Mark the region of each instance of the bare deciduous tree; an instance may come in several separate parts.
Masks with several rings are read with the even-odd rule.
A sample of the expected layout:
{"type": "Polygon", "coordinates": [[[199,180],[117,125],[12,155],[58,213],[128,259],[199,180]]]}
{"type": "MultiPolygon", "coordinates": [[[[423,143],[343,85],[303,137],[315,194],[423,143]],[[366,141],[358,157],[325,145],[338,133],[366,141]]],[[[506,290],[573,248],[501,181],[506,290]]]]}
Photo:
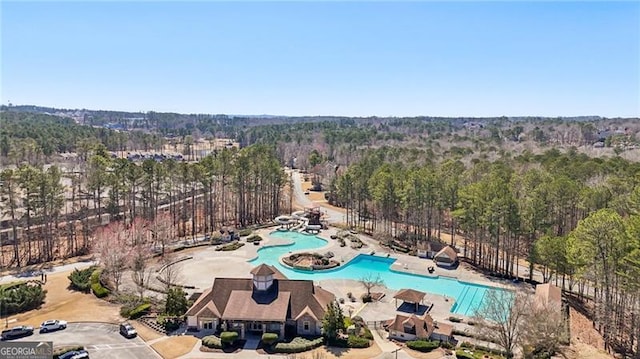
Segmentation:
{"type": "Polygon", "coordinates": [[[175,259],[174,255],[168,255],[162,258],[161,265],[161,269],[159,273],[159,280],[163,283],[164,287],[164,291],[167,292],[170,288],[179,284],[181,280],[181,265],[178,263],[174,263],[175,259]]]}
{"type": "Polygon", "coordinates": [[[382,286],[384,285],[384,281],[382,279],[379,274],[375,275],[372,273],[368,273],[368,274],[364,276],[359,279],[359,283],[367,290],[367,296],[370,297],[371,295],[371,290],[375,287],[382,286]]]}
{"type": "Polygon", "coordinates": [[[130,256],[130,248],[128,244],[128,234],[124,225],[120,222],[116,222],[99,229],[96,233],[93,243],[93,252],[99,256],[99,261],[104,267],[105,274],[113,283],[115,291],[118,291],[122,276],[127,267],[130,256]]]}
{"type": "Polygon", "coordinates": [[[532,356],[539,357],[543,355],[546,357],[550,357],[557,353],[561,353],[563,345],[567,344],[569,340],[568,329],[568,323],[566,313],[561,306],[550,303],[542,303],[536,302],[530,308],[530,312],[523,324],[523,332],[522,345],[525,356],[532,356]]]}
{"type": "Polygon", "coordinates": [[[507,357],[512,358],[517,347],[520,342],[523,331],[523,325],[529,318],[528,313],[531,313],[531,300],[525,293],[513,293],[509,291],[492,289],[487,292],[483,301],[483,305],[475,312],[474,319],[477,323],[476,327],[478,334],[499,345],[504,348],[507,357]]]}
{"type": "Polygon", "coordinates": [[[176,230],[172,220],[171,215],[167,213],[164,213],[157,216],[156,217],[150,226],[150,228],[153,238],[154,245],[154,249],[159,246],[163,257],[165,254],[165,246],[172,241],[177,237],[176,230]]]}
{"type": "Polygon", "coordinates": [[[145,288],[148,287],[153,271],[149,263],[152,253],[150,246],[148,244],[140,242],[132,248],[130,259],[130,265],[134,282],[137,286],[140,297],[143,297],[145,288]]]}

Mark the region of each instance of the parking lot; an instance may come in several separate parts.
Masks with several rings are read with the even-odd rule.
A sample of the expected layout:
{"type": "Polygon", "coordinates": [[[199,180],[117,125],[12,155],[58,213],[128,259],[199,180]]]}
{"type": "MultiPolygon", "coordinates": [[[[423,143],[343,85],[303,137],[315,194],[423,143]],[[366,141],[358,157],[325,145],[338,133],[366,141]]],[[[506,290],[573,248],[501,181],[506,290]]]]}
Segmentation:
{"type": "Polygon", "coordinates": [[[89,323],[69,323],[66,329],[58,331],[40,334],[37,327],[33,335],[15,340],[16,341],[52,341],[55,347],[70,345],[84,345],[93,359],[109,359],[113,358],[130,359],[155,359],[160,358],[143,340],[137,337],[132,339],[127,339],[120,335],[118,330],[118,326],[113,324],[89,323]]]}

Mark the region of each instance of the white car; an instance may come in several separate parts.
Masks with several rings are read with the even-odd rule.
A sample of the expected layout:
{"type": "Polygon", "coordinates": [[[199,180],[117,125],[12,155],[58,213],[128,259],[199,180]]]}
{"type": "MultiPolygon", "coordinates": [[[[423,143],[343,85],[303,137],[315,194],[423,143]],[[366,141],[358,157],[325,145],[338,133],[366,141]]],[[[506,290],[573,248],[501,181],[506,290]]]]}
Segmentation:
{"type": "Polygon", "coordinates": [[[65,329],[67,326],[67,322],[62,320],[50,320],[43,322],[40,327],[40,333],[44,333],[52,331],[65,329]]]}

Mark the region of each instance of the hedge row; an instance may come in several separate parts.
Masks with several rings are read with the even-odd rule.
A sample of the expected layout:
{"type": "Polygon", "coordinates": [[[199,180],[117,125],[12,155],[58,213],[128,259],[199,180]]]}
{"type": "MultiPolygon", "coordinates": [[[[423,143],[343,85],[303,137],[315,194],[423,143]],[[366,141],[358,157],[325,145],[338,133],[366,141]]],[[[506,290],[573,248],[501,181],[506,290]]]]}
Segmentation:
{"type": "Polygon", "coordinates": [[[506,352],[499,349],[495,349],[480,345],[475,345],[471,343],[467,342],[462,342],[464,343],[461,343],[460,347],[464,349],[469,349],[478,351],[482,351],[488,353],[496,355],[500,355],[505,356],[506,352]]]}
{"type": "Polygon", "coordinates": [[[408,341],[406,344],[409,348],[417,351],[424,352],[429,352],[439,347],[439,342],[422,340],[418,340],[414,341],[408,341]]]}
{"type": "Polygon", "coordinates": [[[347,342],[349,348],[366,348],[370,346],[370,340],[366,338],[357,336],[355,335],[349,335],[347,342]]]}
{"type": "Polygon", "coordinates": [[[246,242],[260,242],[262,239],[263,238],[259,235],[252,235],[248,237],[247,236],[246,242]]]}
{"type": "Polygon", "coordinates": [[[132,310],[128,313],[128,317],[131,319],[135,319],[140,317],[148,312],[151,307],[151,303],[144,303],[139,305],[132,310]]]}
{"type": "Polygon", "coordinates": [[[222,347],[222,342],[220,338],[214,335],[209,335],[211,336],[206,336],[202,338],[202,345],[203,345],[208,348],[217,349],[221,349],[222,347]]]}
{"type": "Polygon", "coordinates": [[[93,293],[96,297],[101,298],[105,297],[110,294],[110,292],[107,288],[103,287],[100,281],[102,271],[103,270],[98,268],[93,271],[91,275],[91,289],[93,293]]]}
{"type": "Polygon", "coordinates": [[[321,337],[311,340],[299,337],[295,337],[291,342],[287,343],[277,343],[274,347],[274,351],[278,353],[298,353],[310,350],[318,347],[323,344],[325,338],[321,337]]]}
{"type": "Polygon", "coordinates": [[[77,345],[79,346],[69,346],[58,349],[53,351],[53,359],[57,359],[62,355],[66,353],[71,351],[75,351],[84,350],[84,346],[77,345]]]}

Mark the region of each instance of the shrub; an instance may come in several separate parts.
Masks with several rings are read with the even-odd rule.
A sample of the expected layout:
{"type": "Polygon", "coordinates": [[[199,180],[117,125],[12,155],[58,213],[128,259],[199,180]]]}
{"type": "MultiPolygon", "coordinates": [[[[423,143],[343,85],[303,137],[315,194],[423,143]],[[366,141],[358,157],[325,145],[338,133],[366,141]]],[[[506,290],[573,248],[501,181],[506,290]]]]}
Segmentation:
{"type": "Polygon", "coordinates": [[[91,275],[91,287],[92,291],[96,297],[101,298],[106,297],[110,292],[108,289],[103,287],[100,281],[102,271],[103,270],[98,268],[93,271],[91,275]]]}
{"type": "Polygon", "coordinates": [[[365,327],[363,337],[367,339],[372,340],[374,339],[372,334],[370,330],[369,329],[365,327]]]}
{"type": "Polygon", "coordinates": [[[93,283],[91,286],[92,291],[95,296],[99,298],[103,298],[109,295],[109,290],[105,288],[99,283],[93,283]]]}
{"type": "Polygon", "coordinates": [[[91,290],[91,276],[93,272],[96,268],[94,266],[81,270],[76,269],[67,277],[70,281],[70,287],[71,289],[87,293],[91,290]]]}
{"type": "Polygon", "coordinates": [[[179,329],[180,325],[180,319],[176,317],[168,317],[161,315],[157,317],[156,322],[164,328],[166,332],[171,332],[176,330],[179,329]]]}
{"type": "Polygon", "coordinates": [[[361,298],[363,303],[365,303],[372,302],[372,298],[370,294],[364,293],[361,298]]]}
{"type": "Polygon", "coordinates": [[[248,237],[247,237],[246,241],[249,242],[260,242],[262,239],[262,237],[258,235],[252,235],[248,237]]]}
{"type": "Polygon", "coordinates": [[[237,340],[239,336],[237,332],[233,331],[228,331],[230,332],[222,332],[220,336],[221,342],[224,344],[232,344],[237,340]]]}
{"type": "Polygon", "coordinates": [[[57,349],[53,351],[53,359],[57,359],[62,355],[66,353],[71,351],[75,351],[84,350],[84,346],[78,345],[76,346],[67,346],[57,349]]]}
{"type": "Polygon", "coordinates": [[[463,321],[461,318],[450,316],[449,319],[449,321],[456,323],[459,323],[463,321]]]}
{"type": "Polygon", "coordinates": [[[135,319],[140,317],[148,312],[151,307],[151,303],[144,303],[139,305],[129,312],[127,316],[131,319],[135,319]]]}
{"type": "Polygon", "coordinates": [[[456,351],[456,358],[461,359],[474,359],[476,358],[472,354],[464,352],[464,350],[460,349],[456,351]]]}
{"type": "Polygon", "coordinates": [[[0,300],[4,314],[8,315],[22,312],[37,308],[42,304],[46,296],[47,291],[42,289],[41,284],[32,284],[25,282],[22,282],[3,287],[0,291],[0,300]]]}
{"type": "Polygon", "coordinates": [[[310,350],[318,347],[323,344],[324,339],[325,338],[321,337],[311,340],[299,337],[295,337],[291,342],[287,343],[277,343],[274,347],[274,351],[278,353],[298,353],[310,350]]]}
{"type": "Polygon", "coordinates": [[[232,251],[237,249],[245,245],[245,243],[239,242],[233,242],[226,245],[219,247],[214,250],[219,251],[232,251]]]}
{"type": "Polygon", "coordinates": [[[370,346],[370,342],[369,339],[368,339],[354,335],[349,335],[347,343],[349,348],[366,348],[370,346]]]}
{"type": "Polygon", "coordinates": [[[264,344],[268,345],[272,345],[273,343],[277,342],[278,338],[279,338],[278,334],[274,333],[264,333],[262,336],[261,340],[264,344]]]}
{"type": "Polygon", "coordinates": [[[440,347],[441,347],[445,349],[454,349],[455,347],[455,345],[449,342],[445,341],[441,342],[440,343],[440,347]]]}
{"type": "Polygon", "coordinates": [[[251,229],[243,229],[239,231],[238,234],[241,237],[246,237],[252,234],[253,232],[253,230],[251,229]]]}
{"type": "Polygon", "coordinates": [[[417,340],[415,341],[408,341],[406,344],[409,348],[417,351],[424,352],[429,352],[435,349],[439,346],[438,342],[422,340],[417,340]]]}
{"type": "Polygon", "coordinates": [[[222,342],[220,338],[214,335],[209,335],[211,336],[206,336],[202,338],[202,345],[203,345],[208,348],[217,349],[221,349],[222,347],[222,342]]]}

